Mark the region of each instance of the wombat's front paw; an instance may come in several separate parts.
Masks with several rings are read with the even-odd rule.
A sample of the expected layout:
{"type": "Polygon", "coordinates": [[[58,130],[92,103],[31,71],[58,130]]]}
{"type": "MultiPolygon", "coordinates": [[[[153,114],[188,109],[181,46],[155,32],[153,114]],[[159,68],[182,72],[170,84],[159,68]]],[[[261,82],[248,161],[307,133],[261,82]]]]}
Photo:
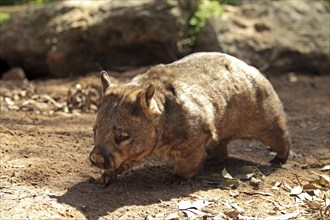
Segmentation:
{"type": "Polygon", "coordinates": [[[165,180],[163,182],[170,185],[180,185],[186,182],[187,182],[191,181],[184,178],[174,174],[170,174],[172,175],[167,176],[165,180]]]}
{"type": "Polygon", "coordinates": [[[116,180],[118,175],[117,174],[116,172],[108,170],[104,170],[100,180],[100,185],[101,183],[104,187],[105,188],[107,187],[116,180]]]}
{"type": "Polygon", "coordinates": [[[288,158],[281,158],[276,155],[270,162],[271,164],[276,165],[281,165],[286,163],[287,159],[288,158]]]}

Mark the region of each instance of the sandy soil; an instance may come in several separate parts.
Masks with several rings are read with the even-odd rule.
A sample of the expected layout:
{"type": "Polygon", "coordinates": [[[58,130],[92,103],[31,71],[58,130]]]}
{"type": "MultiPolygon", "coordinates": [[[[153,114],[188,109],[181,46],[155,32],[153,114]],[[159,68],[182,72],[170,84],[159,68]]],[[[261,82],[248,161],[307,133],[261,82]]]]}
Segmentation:
{"type": "MultiPolygon", "coordinates": [[[[96,113],[66,113],[60,112],[50,115],[38,114],[34,111],[2,111],[0,115],[0,153],[1,157],[0,168],[0,219],[51,219],[55,218],[68,219],[183,219],[193,216],[203,219],[249,219],[248,217],[276,219],[280,216],[289,218],[324,219],[329,218],[329,184],[316,184],[312,187],[305,187],[304,191],[291,196],[289,187],[304,186],[310,182],[319,180],[319,175],[329,175],[329,171],[320,171],[322,167],[330,164],[330,77],[298,75],[298,80],[288,80],[288,74],[273,76],[270,79],[283,102],[287,113],[293,144],[293,148],[288,163],[281,168],[271,166],[268,162],[274,155],[265,147],[256,142],[238,141],[231,143],[230,157],[222,166],[205,168],[197,178],[190,182],[185,182],[179,185],[171,185],[164,183],[171,170],[166,164],[153,160],[149,160],[120,177],[115,183],[104,189],[92,180],[100,177],[100,171],[89,164],[88,155],[93,146],[92,128],[96,113]],[[224,167],[232,175],[237,174],[242,164],[256,167],[265,175],[259,184],[249,180],[242,181],[238,188],[232,187],[223,188],[204,180],[220,174],[224,167]],[[192,203],[190,208],[183,208],[183,203],[201,201],[205,201],[202,206],[192,203]],[[305,191],[312,198],[301,198],[305,191]]],[[[69,88],[78,82],[88,84],[92,77],[84,77],[79,79],[69,80],[51,80],[30,82],[35,88],[36,93],[48,94],[58,100],[65,97],[69,88]]],[[[2,91],[14,90],[15,85],[0,81],[2,91]]]]}

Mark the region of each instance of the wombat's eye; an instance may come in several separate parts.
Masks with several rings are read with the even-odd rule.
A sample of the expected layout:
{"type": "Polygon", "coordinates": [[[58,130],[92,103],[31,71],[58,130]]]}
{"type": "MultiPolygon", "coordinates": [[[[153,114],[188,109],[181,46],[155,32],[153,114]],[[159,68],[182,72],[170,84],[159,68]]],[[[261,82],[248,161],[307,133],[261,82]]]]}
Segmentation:
{"type": "Polygon", "coordinates": [[[130,138],[128,134],[123,132],[121,135],[115,137],[115,142],[118,146],[121,142],[128,140],[130,138]]]}

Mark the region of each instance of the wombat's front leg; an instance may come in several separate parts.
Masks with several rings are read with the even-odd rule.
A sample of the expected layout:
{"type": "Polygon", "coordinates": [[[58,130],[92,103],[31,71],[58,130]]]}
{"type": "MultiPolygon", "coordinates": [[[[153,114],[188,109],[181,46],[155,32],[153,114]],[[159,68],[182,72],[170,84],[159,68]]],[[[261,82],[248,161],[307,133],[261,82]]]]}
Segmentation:
{"type": "Polygon", "coordinates": [[[109,186],[109,185],[117,179],[117,176],[120,174],[117,174],[116,170],[104,170],[103,172],[100,180],[100,184],[101,184],[105,187],[109,186]]]}
{"type": "Polygon", "coordinates": [[[219,142],[214,143],[208,146],[207,151],[207,158],[206,165],[212,166],[214,165],[218,165],[222,163],[226,160],[228,156],[228,152],[227,145],[229,143],[229,139],[224,139],[226,140],[222,140],[219,142]]]}
{"type": "Polygon", "coordinates": [[[132,162],[128,163],[123,164],[116,169],[114,170],[104,170],[100,180],[100,182],[105,188],[107,187],[116,180],[119,175],[125,172],[131,168],[135,164],[132,162]]]}
{"type": "Polygon", "coordinates": [[[286,126],[286,120],[284,116],[280,116],[282,117],[277,117],[275,121],[270,125],[268,125],[268,129],[267,130],[265,129],[267,132],[260,135],[259,140],[264,144],[270,147],[272,151],[273,149],[277,154],[273,160],[269,161],[273,164],[285,164],[288,158],[291,146],[291,140],[288,134],[288,130],[286,126]]]}
{"type": "Polygon", "coordinates": [[[179,176],[185,179],[190,179],[194,177],[203,165],[204,161],[206,157],[206,153],[204,148],[199,147],[195,146],[197,147],[192,149],[186,148],[184,151],[180,152],[180,156],[175,158],[174,171],[174,175],[179,176]]]}

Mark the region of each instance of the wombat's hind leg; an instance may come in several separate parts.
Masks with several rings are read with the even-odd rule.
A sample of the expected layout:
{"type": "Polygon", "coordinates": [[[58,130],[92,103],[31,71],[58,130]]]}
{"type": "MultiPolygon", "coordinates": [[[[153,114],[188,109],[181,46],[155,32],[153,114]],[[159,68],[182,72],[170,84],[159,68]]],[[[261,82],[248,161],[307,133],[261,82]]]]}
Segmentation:
{"type": "Polygon", "coordinates": [[[223,163],[227,158],[228,157],[228,153],[227,144],[229,143],[229,139],[224,139],[226,140],[222,140],[219,142],[214,143],[208,147],[206,165],[210,165],[211,166],[215,165],[219,165],[223,163]]]}
{"type": "Polygon", "coordinates": [[[291,140],[288,134],[288,132],[286,126],[286,122],[284,118],[279,117],[273,125],[272,127],[267,129],[263,136],[258,139],[264,144],[270,147],[273,151],[277,153],[275,157],[270,161],[273,164],[285,164],[288,158],[291,146],[291,140]]]}

